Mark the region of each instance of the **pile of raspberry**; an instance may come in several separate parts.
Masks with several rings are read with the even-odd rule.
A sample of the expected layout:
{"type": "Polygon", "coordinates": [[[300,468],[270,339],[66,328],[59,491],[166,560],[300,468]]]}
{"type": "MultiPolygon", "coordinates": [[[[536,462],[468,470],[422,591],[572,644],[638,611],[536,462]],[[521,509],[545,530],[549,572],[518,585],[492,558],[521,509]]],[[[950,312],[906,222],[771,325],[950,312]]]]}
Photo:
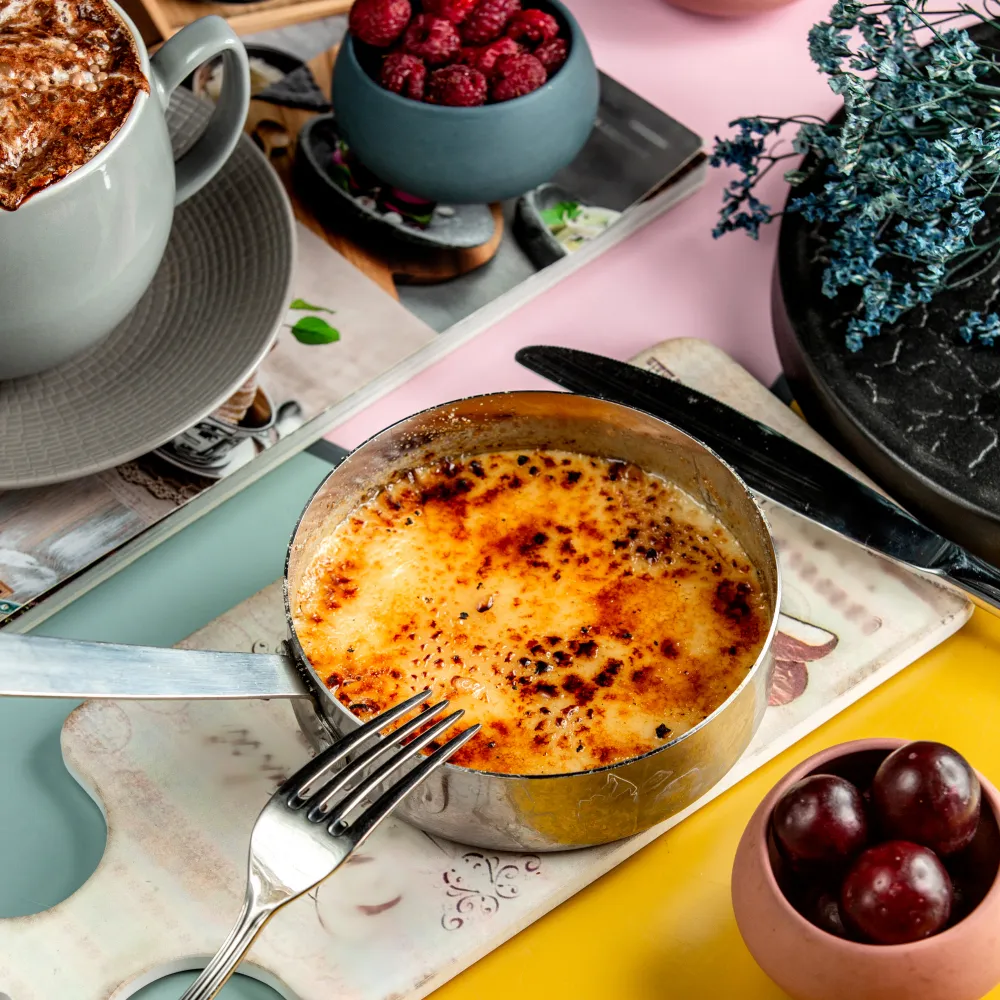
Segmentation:
{"type": "Polygon", "coordinates": [[[569,45],[562,26],[552,14],[538,9],[523,9],[520,0],[413,0],[355,0],[348,23],[354,38],[382,52],[378,82],[387,89],[410,99],[441,105],[468,107],[513,100],[540,88],[566,61],[569,45]]]}

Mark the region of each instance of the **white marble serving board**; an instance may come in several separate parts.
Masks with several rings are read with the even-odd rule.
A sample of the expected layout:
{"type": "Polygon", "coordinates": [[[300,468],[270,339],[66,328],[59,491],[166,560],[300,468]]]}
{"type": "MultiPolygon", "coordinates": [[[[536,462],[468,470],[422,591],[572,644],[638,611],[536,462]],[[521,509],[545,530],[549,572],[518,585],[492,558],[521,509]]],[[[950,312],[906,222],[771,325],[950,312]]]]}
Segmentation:
{"type": "MultiPolygon", "coordinates": [[[[784,582],[783,617],[772,706],[746,755],[716,788],[684,813],[641,836],[606,847],[555,855],[496,854],[445,842],[391,819],[349,865],[314,892],[286,908],[267,926],[242,971],[268,983],[289,1000],[413,1000],[424,996],[959,629],[972,609],[962,601],[773,505],[767,510],[779,548],[784,582]]],[[[278,781],[310,756],[287,702],[86,703],[68,719],[63,734],[63,752],[70,769],[103,807],[108,821],[108,848],[95,874],[78,892],[51,910],[33,916],[0,920],[0,994],[18,1000],[122,1000],[165,973],[201,966],[226,935],[241,902],[248,835],[257,813],[278,781]]],[[[846,466],[840,458],[797,417],[719,350],[697,341],[675,339],[640,357],[638,363],[714,394],[846,466]]],[[[272,585],[182,643],[190,647],[261,651],[275,649],[285,634],[279,586],[272,585]]]]}

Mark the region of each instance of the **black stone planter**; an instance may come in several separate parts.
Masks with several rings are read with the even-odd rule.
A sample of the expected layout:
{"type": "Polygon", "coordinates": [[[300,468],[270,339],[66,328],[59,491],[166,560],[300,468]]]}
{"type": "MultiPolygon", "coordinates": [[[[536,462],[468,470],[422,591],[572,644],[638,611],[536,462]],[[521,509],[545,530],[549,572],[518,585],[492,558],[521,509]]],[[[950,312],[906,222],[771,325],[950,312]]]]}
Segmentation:
{"type": "MultiPolygon", "coordinates": [[[[783,215],[772,292],[772,319],[779,354],[789,383],[808,421],[916,515],[987,560],[1000,565],[1000,349],[965,345],[957,333],[969,311],[1000,311],[1000,267],[909,312],[897,326],[868,341],[858,354],[849,353],[843,341],[852,303],[846,291],[833,300],[821,295],[825,240],[823,230],[797,214],[783,215]]],[[[972,36],[997,48],[1000,33],[978,25],[972,36]]],[[[994,214],[985,221],[982,236],[1000,229],[1000,206],[994,206],[994,214]]]]}

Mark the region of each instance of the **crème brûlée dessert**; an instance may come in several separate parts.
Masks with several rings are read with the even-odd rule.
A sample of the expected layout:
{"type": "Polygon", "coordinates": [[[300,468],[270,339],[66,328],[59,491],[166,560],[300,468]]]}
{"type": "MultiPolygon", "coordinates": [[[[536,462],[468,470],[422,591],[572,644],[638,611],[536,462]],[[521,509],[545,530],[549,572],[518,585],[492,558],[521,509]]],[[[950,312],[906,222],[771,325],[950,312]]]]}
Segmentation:
{"type": "Polygon", "coordinates": [[[311,665],[344,706],[365,721],[425,688],[467,713],[460,724],[482,723],[482,730],[451,759],[452,764],[504,774],[560,774],[594,769],[644,754],[685,733],[725,701],[751,670],[767,636],[769,617],[758,575],[731,532],[680,488],[633,465],[555,450],[484,454],[418,467],[393,477],[379,493],[331,528],[308,563],[292,610],[296,634],[311,665]]]}

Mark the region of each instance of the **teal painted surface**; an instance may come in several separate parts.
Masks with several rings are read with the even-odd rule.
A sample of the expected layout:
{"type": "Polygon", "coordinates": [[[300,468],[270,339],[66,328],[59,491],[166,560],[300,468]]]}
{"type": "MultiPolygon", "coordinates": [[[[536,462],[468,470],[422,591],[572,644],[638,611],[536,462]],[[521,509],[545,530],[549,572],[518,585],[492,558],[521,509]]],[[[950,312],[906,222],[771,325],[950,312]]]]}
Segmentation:
{"type": "MultiPolygon", "coordinates": [[[[194,980],[195,973],[179,973],[167,977],[142,989],[133,995],[132,1000],[176,1000],[194,980]]],[[[279,996],[276,992],[263,984],[243,976],[237,976],[218,993],[220,1000],[274,1000],[279,996]]]]}
{"type": "MultiPolygon", "coordinates": [[[[286,547],[298,515],[331,465],[308,454],[301,454],[172,538],[43,624],[41,634],[140,644],[171,645],[281,576],[286,547]]],[[[68,896],[94,872],[103,851],[106,833],[100,810],[64,769],[59,744],[61,724],[76,702],[0,698],[0,802],[17,804],[5,811],[0,826],[0,917],[25,915],[47,909],[68,896]]],[[[276,1000],[278,993],[248,978],[239,978],[222,992],[223,1000],[276,1000]]],[[[135,994],[143,1000],[176,1000],[193,977],[188,974],[169,977],[135,994]]]]}

